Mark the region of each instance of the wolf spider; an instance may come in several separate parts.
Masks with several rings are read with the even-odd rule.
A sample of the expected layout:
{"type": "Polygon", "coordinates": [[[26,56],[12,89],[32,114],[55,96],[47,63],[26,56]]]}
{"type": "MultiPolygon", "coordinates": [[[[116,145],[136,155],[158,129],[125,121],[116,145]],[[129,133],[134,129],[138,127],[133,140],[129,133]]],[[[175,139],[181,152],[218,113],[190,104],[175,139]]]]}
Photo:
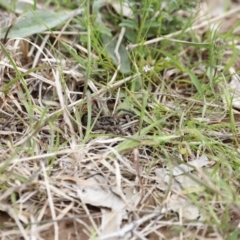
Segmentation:
{"type": "MultiPolygon", "coordinates": [[[[126,132],[122,129],[122,125],[130,122],[130,118],[134,117],[135,116],[134,112],[131,111],[126,109],[118,109],[115,114],[102,116],[100,114],[96,114],[94,110],[93,112],[91,121],[91,125],[93,125],[92,130],[94,131],[98,130],[102,130],[107,132],[111,132],[115,134],[121,133],[119,134],[124,135],[126,135],[126,132]]],[[[82,121],[83,124],[86,128],[88,119],[88,115],[87,113],[83,116],[82,121]]],[[[131,128],[132,132],[134,132],[133,128],[132,130],[131,128]]]]}

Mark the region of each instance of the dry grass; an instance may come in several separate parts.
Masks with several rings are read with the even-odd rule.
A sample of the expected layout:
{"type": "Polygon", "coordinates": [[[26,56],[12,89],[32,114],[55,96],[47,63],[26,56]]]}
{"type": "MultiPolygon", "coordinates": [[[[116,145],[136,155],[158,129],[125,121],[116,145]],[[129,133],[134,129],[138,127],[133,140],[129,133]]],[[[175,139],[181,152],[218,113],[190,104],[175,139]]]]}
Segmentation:
{"type": "Polygon", "coordinates": [[[209,34],[209,24],[239,12],[239,8],[235,8],[219,16],[207,16],[185,30],[182,38],[175,39],[182,31],[176,31],[159,38],[153,36],[151,40],[126,46],[134,69],[130,75],[121,74],[119,66],[115,67],[110,60],[103,57],[103,49],[96,50],[97,40],[92,40],[91,48],[80,44],[75,36],[74,25],[67,22],[62,31],[47,32],[24,39],[10,39],[1,44],[0,79],[1,94],[0,99],[0,170],[1,174],[0,211],[0,239],[140,239],[227,239],[237,239],[239,224],[239,118],[228,83],[238,69],[236,52],[239,46],[238,40],[235,44],[225,35],[225,47],[209,36],[204,39],[203,33],[209,34]],[[179,173],[186,165],[191,165],[194,160],[199,161],[196,166],[185,174],[179,173]],[[142,51],[142,46],[146,46],[150,59],[140,59],[138,53],[142,51]],[[100,120],[107,116],[115,121],[106,126],[100,120]],[[220,53],[224,61],[215,58],[210,55],[220,53]],[[132,116],[117,110],[122,108],[127,109],[132,116]],[[196,45],[192,44],[197,37],[202,38],[196,45]],[[114,106],[109,107],[108,100],[113,100],[114,106]],[[146,72],[141,68],[147,65],[150,69],[146,72]],[[216,71],[217,67],[223,67],[223,72],[216,71]],[[155,60],[152,52],[157,51],[155,60]],[[162,49],[158,49],[160,41],[162,49]],[[86,120],[83,125],[83,116],[86,120]]]}

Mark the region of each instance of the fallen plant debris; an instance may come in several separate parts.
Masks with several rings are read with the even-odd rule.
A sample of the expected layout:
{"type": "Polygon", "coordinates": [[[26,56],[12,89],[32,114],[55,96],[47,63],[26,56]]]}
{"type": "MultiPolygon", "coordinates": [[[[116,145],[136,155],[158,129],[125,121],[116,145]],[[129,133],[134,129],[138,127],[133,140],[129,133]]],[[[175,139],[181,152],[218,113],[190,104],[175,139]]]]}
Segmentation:
{"type": "Polygon", "coordinates": [[[171,1],[160,0],[142,1],[54,1],[40,2],[0,1],[1,48],[0,53],[0,195],[0,239],[96,239],[100,240],[129,239],[226,239],[231,240],[239,238],[239,110],[239,18],[240,8],[236,1],[214,1],[192,1],[183,0],[171,1]]]}

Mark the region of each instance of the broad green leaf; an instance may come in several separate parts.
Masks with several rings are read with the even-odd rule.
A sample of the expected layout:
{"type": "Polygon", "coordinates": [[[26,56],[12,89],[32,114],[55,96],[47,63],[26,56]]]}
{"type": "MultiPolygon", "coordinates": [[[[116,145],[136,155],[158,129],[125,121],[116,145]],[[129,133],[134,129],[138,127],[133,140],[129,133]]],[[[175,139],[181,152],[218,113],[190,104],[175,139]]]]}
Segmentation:
{"type": "Polygon", "coordinates": [[[11,12],[19,14],[23,13],[25,10],[25,13],[27,9],[33,9],[37,6],[35,6],[35,1],[24,1],[8,0],[0,0],[0,6],[5,9],[9,12],[11,12]]]}
{"type": "Polygon", "coordinates": [[[11,12],[14,12],[14,10],[17,6],[18,4],[9,0],[0,0],[0,6],[5,9],[11,12]]]}
{"type": "MultiPolygon", "coordinates": [[[[78,11],[58,12],[42,11],[38,10],[34,11],[30,11],[23,14],[14,22],[12,27],[8,35],[8,38],[22,37],[22,38],[48,30],[57,26],[61,24],[74,15],[81,13],[83,11],[80,9],[76,10],[78,11]]],[[[1,33],[0,35],[3,39],[5,35],[8,28],[9,27],[5,27],[1,29],[1,33]]]]}
{"type": "Polygon", "coordinates": [[[231,234],[230,233],[226,239],[227,240],[235,240],[239,239],[239,234],[240,236],[239,231],[240,233],[239,229],[234,230],[231,234]]]}
{"type": "Polygon", "coordinates": [[[122,73],[127,74],[131,73],[130,63],[129,60],[127,51],[123,44],[120,44],[119,51],[118,50],[120,57],[120,63],[118,61],[118,60],[114,51],[117,43],[117,38],[113,38],[104,34],[102,34],[102,40],[108,54],[113,61],[116,66],[118,66],[119,63],[120,64],[120,70],[122,73]]]}
{"type": "Polygon", "coordinates": [[[94,17],[96,15],[94,25],[95,23],[98,30],[101,34],[104,34],[108,36],[112,37],[111,30],[104,22],[102,19],[102,14],[100,9],[107,3],[101,0],[95,0],[92,5],[94,17]]]}

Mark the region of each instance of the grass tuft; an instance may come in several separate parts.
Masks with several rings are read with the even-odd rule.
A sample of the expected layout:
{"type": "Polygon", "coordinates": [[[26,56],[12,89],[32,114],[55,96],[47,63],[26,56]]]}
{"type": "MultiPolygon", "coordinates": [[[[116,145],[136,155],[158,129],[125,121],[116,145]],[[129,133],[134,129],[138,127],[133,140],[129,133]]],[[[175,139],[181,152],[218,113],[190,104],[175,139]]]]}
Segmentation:
{"type": "Polygon", "coordinates": [[[215,15],[214,8],[206,10],[207,1],[189,1],[185,0],[169,1],[158,0],[142,1],[73,1],[59,1],[49,0],[44,3],[12,1],[10,7],[0,0],[0,18],[5,24],[1,24],[0,75],[0,233],[1,239],[179,239],[239,239],[239,233],[239,115],[239,47],[237,14],[239,9],[234,0],[223,6],[219,1],[220,14],[215,15]],[[11,12],[20,15],[13,20],[11,12]],[[25,21],[28,15],[32,21],[25,21]]]}

